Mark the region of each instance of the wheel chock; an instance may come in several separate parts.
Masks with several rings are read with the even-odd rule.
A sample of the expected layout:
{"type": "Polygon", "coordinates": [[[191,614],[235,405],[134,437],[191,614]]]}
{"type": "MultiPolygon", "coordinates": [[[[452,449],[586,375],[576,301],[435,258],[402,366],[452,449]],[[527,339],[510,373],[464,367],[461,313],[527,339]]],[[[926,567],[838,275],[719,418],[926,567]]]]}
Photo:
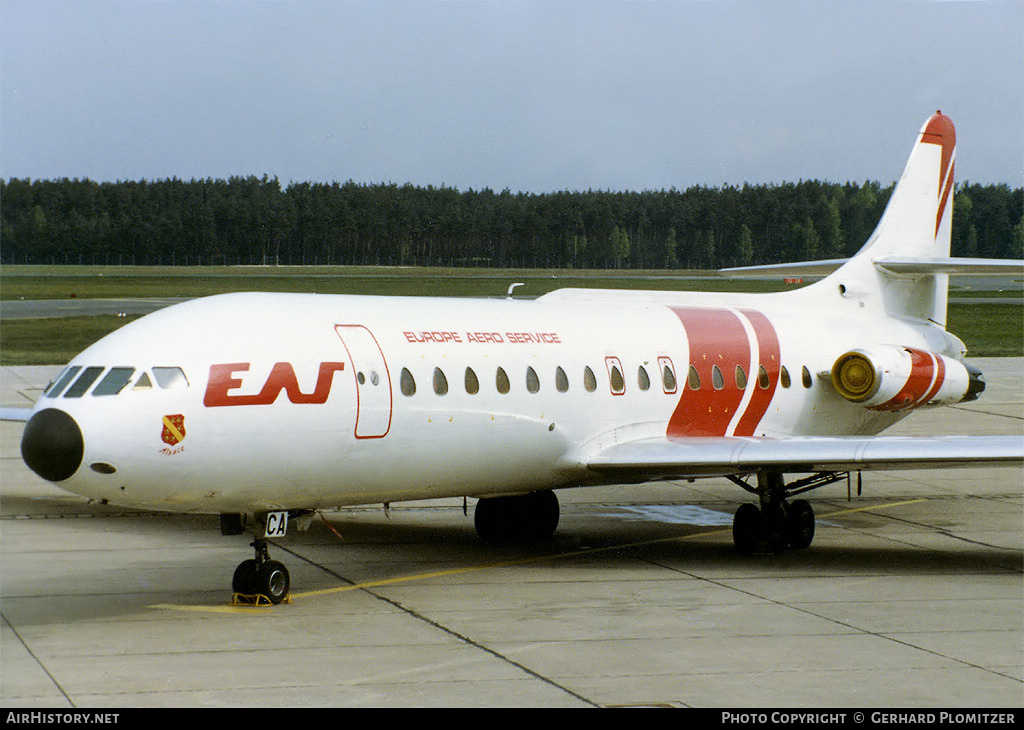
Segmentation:
{"type": "MultiPolygon", "coordinates": [[[[271,607],[274,605],[268,597],[262,594],[252,594],[232,593],[231,606],[271,607]]],[[[289,592],[281,601],[282,604],[290,604],[292,600],[289,592]]]]}

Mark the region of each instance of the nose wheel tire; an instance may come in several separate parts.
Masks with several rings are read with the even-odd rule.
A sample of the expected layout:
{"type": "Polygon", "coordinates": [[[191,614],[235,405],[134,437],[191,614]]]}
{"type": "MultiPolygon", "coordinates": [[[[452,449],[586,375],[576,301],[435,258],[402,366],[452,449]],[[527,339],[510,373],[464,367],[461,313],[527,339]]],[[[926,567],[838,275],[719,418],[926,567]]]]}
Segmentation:
{"type": "Polygon", "coordinates": [[[232,589],[235,594],[250,595],[255,594],[256,580],[256,576],[259,566],[255,559],[250,559],[244,561],[238,565],[234,573],[232,581],[232,589]]]}
{"type": "Polygon", "coordinates": [[[268,560],[258,570],[256,576],[257,592],[267,597],[272,603],[276,605],[282,602],[288,594],[290,586],[290,576],[284,565],[278,561],[268,560]]]}
{"type": "Polygon", "coordinates": [[[278,561],[269,559],[265,541],[258,541],[253,545],[256,549],[256,558],[245,560],[237,566],[232,579],[232,589],[236,597],[236,602],[251,603],[262,597],[275,606],[288,598],[290,587],[290,576],[286,567],[278,561]]]}

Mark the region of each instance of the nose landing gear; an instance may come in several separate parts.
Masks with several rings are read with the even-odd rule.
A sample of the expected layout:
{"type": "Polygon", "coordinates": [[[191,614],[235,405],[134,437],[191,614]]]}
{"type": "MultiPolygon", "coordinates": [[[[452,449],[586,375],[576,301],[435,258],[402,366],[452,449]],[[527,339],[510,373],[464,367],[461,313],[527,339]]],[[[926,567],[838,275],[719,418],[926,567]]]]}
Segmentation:
{"type": "MultiPolygon", "coordinates": [[[[270,559],[268,548],[268,537],[282,537],[286,534],[288,512],[277,512],[257,516],[263,528],[251,545],[254,549],[255,554],[253,559],[245,560],[237,566],[232,579],[233,598],[231,602],[235,605],[252,605],[289,603],[290,576],[286,567],[280,562],[270,559]]],[[[227,534],[239,534],[242,530],[243,521],[226,520],[222,517],[222,533],[227,534]]]]}

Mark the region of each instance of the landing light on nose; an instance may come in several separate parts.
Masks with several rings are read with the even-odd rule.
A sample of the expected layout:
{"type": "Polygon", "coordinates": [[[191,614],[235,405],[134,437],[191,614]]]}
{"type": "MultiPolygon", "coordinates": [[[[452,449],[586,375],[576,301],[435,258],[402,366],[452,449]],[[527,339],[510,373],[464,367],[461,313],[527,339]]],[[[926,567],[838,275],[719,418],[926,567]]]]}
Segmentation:
{"type": "Polygon", "coordinates": [[[33,414],[25,426],[21,443],[22,459],[37,474],[48,481],[59,482],[67,479],[76,473],[82,462],[84,453],[84,444],[81,431],[76,421],[64,411],[52,407],[33,414]]]}

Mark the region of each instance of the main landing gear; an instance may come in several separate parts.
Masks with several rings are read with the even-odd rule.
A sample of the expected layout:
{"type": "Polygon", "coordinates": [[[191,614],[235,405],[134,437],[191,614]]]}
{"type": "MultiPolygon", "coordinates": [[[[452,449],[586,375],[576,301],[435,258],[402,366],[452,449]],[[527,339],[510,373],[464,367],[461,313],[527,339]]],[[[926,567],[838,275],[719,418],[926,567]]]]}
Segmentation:
{"type": "Polygon", "coordinates": [[[540,542],[548,539],[555,533],[559,520],[559,504],[555,493],[549,489],[520,495],[481,498],[477,503],[474,514],[475,528],[480,538],[489,543],[524,542],[540,542]]]}
{"type": "Polygon", "coordinates": [[[760,507],[750,504],[743,504],[736,511],[733,522],[733,538],[735,546],[741,554],[750,554],[761,548],[777,554],[788,549],[805,549],[812,543],[815,531],[815,517],[812,507],[807,501],[800,499],[789,501],[789,497],[842,479],[844,475],[834,472],[821,473],[786,485],[780,472],[758,472],[757,477],[757,486],[753,487],[738,477],[729,477],[738,485],[759,497],[760,507]]]}

